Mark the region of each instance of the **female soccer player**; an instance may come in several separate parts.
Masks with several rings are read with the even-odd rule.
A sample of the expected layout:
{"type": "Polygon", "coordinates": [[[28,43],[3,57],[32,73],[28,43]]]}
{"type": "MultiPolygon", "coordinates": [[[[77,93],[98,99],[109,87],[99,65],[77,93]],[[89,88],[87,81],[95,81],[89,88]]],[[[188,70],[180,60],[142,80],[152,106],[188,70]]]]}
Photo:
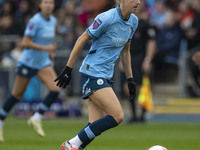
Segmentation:
{"type": "Polygon", "coordinates": [[[132,38],[133,34],[137,27],[138,23],[137,17],[133,14],[136,10],[139,4],[140,4],[140,0],[120,0],[120,5],[101,14],[96,17],[93,23],[78,39],[71,53],[67,64],[56,80],[58,87],[65,87],[69,84],[71,77],[71,72],[77,57],[86,42],[92,38],[93,42],[88,54],[84,60],[80,69],[81,75],[81,79],[83,99],[87,99],[86,102],[87,102],[89,117],[89,121],[88,125],[84,128],[73,138],[65,142],[61,146],[63,150],[76,150],[84,148],[88,144],[97,136],[103,132],[111,128],[115,127],[123,121],[124,115],[121,105],[119,101],[112,88],[112,83],[111,79],[113,75],[114,67],[115,63],[119,56],[121,57],[123,65],[126,75],[128,81],[128,85],[130,94],[130,100],[134,100],[135,95],[135,91],[136,85],[133,78],[131,66],[130,47],[130,42],[132,38]]]}
{"type": "Polygon", "coordinates": [[[55,82],[53,81],[57,76],[51,64],[50,58],[50,54],[55,52],[56,48],[55,44],[53,44],[55,33],[55,26],[57,22],[56,18],[51,15],[54,9],[54,0],[40,0],[39,4],[40,12],[37,13],[32,17],[27,25],[24,36],[22,42],[24,49],[18,61],[17,65],[17,69],[15,81],[11,95],[9,96],[0,112],[0,141],[3,141],[3,122],[7,115],[14,106],[22,97],[30,80],[33,76],[37,75],[39,78],[46,86],[50,92],[49,93],[41,104],[40,104],[38,112],[37,112],[28,120],[28,124],[32,126],[37,134],[43,137],[45,134],[42,128],[41,123],[42,116],[44,112],[48,110],[48,109],[55,100],[59,94],[60,88],[56,86],[55,82]]]}

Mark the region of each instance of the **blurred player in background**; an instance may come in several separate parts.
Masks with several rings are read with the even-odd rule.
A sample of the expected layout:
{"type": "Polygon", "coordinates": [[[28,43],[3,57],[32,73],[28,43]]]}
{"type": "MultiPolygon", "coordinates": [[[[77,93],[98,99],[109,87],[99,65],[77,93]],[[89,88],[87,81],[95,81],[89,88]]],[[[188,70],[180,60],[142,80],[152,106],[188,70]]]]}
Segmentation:
{"type": "MultiPolygon", "coordinates": [[[[148,23],[149,15],[146,8],[146,4],[143,0],[138,8],[136,15],[138,16],[139,20],[138,27],[135,33],[131,42],[131,64],[133,67],[132,72],[133,70],[133,75],[135,79],[137,86],[136,91],[138,97],[140,87],[142,83],[143,74],[144,75],[150,75],[152,67],[152,60],[155,53],[155,43],[156,33],[155,28],[154,28],[148,23]]],[[[142,109],[140,117],[138,117],[137,112],[138,105],[137,101],[137,97],[135,100],[131,102],[131,118],[128,122],[144,122],[145,120],[145,112],[146,112],[145,108],[140,108],[142,109]]],[[[124,92],[127,96],[128,94],[128,89],[127,82],[125,82],[123,86],[124,92]]],[[[123,69],[120,65],[121,70],[123,69]]]]}
{"type": "Polygon", "coordinates": [[[134,100],[135,96],[136,85],[133,78],[131,66],[130,46],[132,37],[137,27],[138,23],[138,18],[132,13],[135,13],[139,4],[140,4],[140,0],[120,0],[120,6],[116,7],[98,15],[95,19],[93,23],[78,39],[72,51],[67,64],[56,80],[58,86],[65,88],[69,84],[71,77],[71,72],[77,58],[83,47],[85,43],[91,39],[94,40],[88,54],[83,61],[82,65],[80,69],[83,99],[85,99],[88,107],[89,118],[89,122],[87,126],[80,131],[76,136],[68,141],[64,142],[61,146],[63,150],[76,150],[85,148],[95,137],[99,135],[103,132],[111,128],[115,127],[123,121],[124,117],[124,113],[120,103],[112,88],[112,83],[111,79],[113,76],[114,68],[116,60],[120,57],[125,71],[129,89],[130,97],[129,101],[134,100]]]}
{"type": "Polygon", "coordinates": [[[53,44],[55,33],[55,27],[57,22],[56,18],[52,14],[54,7],[54,0],[40,0],[39,5],[40,11],[32,17],[27,25],[22,42],[24,49],[18,61],[17,66],[16,76],[12,92],[5,102],[2,109],[0,111],[0,141],[2,142],[4,141],[3,134],[3,124],[5,119],[10,111],[15,105],[22,97],[30,80],[33,76],[37,75],[39,78],[46,86],[50,92],[49,93],[44,100],[40,105],[38,111],[28,120],[28,124],[32,126],[37,134],[43,137],[46,136],[44,132],[41,125],[41,120],[44,113],[48,110],[51,105],[57,98],[60,90],[60,88],[56,86],[55,82],[53,81],[57,76],[51,64],[50,56],[54,53],[57,45],[53,44]]]}

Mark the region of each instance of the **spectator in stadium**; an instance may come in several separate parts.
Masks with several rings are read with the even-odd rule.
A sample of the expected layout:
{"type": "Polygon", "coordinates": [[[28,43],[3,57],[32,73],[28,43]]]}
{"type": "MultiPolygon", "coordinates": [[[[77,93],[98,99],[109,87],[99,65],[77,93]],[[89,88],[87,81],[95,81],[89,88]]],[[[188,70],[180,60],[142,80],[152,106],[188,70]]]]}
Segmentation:
{"type": "Polygon", "coordinates": [[[63,150],[75,150],[82,149],[92,141],[95,137],[99,135],[103,132],[111,128],[115,127],[123,121],[124,117],[124,113],[121,105],[119,101],[112,88],[112,83],[111,79],[113,75],[115,62],[120,57],[127,77],[130,96],[129,101],[134,100],[135,96],[136,88],[136,84],[132,75],[130,51],[130,44],[133,34],[136,29],[138,24],[138,20],[134,13],[136,12],[137,8],[140,3],[140,0],[120,0],[120,5],[117,7],[100,14],[96,17],[93,23],[78,39],[72,51],[68,61],[65,67],[58,77],[55,81],[59,87],[65,88],[69,83],[71,79],[71,72],[75,62],[85,43],[91,39],[93,39],[93,42],[88,54],[83,61],[82,65],[80,69],[83,99],[85,99],[88,107],[89,118],[89,122],[87,126],[82,129],[75,137],[69,140],[64,142],[61,146],[63,150]]]}
{"type": "Polygon", "coordinates": [[[158,28],[158,29],[162,28],[165,23],[166,23],[168,8],[166,4],[166,0],[156,0],[155,3],[155,8],[151,9],[151,14],[150,21],[151,25],[152,25],[158,28]]]}
{"type": "MultiPolygon", "coordinates": [[[[149,17],[148,12],[144,11],[146,10],[146,2],[142,1],[137,11],[136,15],[138,16],[139,20],[138,27],[135,33],[131,42],[131,66],[133,66],[133,75],[137,84],[136,91],[138,97],[140,87],[142,83],[142,79],[143,75],[147,75],[149,76],[151,72],[152,62],[155,52],[155,47],[156,43],[155,40],[156,36],[156,32],[155,28],[151,26],[148,22],[149,17]]],[[[145,115],[146,111],[145,108],[142,108],[141,114],[139,118],[137,114],[138,107],[137,100],[136,102],[137,98],[136,96],[136,100],[131,102],[131,111],[132,113],[131,118],[129,121],[130,123],[135,122],[144,122],[145,120],[145,115]]],[[[126,95],[128,94],[128,90],[127,81],[123,86],[124,91],[126,95]]]]}
{"type": "Polygon", "coordinates": [[[186,31],[185,29],[185,34],[188,41],[188,49],[190,49],[190,50],[194,48],[199,46],[200,44],[200,8],[199,3],[200,5],[200,0],[193,0],[192,2],[192,6],[194,14],[194,16],[192,20],[191,21],[189,28],[186,31]]]}
{"type": "Polygon", "coordinates": [[[70,15],[75,17],[77,6],[78,3],[76,1],[72,0],[67,0],[64,4],[63,6],[65,11],[66,16],[67,15],[70,15]]]}
{"type": "Polygon", "coordinates": [[[6,68],[13,67],[16,65],[17,61],[19,58],[21,54],[22,50],[22,38],[20,37],[18,38],[17,38],[14,44],[14,48],[10,50],[12,51],[5,53],[5,54],[1,62],[1,65],[4,67],[8,67],[6,68]]]}
{"type": "Polygon", "coordinates": [[[145,2],[147,6],[147,7],[152,8],[156,5],[155,4],[156,0],[145,0],[145,2]]]}
{"type": "Polygon", "coordinates": [[[16,26],[15,21],[13,17],[14,16],[8,15],[4,15],[0,17],[0,34],[3,35],[12,35],[16,34],[17,35],[21,33],[20,31],[22,31],[16,26]]]}
{"type": "MultiPolygon", "coordinates": [[[[3,4],[4,0],[0,0],[0,9],[2,6],[2,2],[3,4]]],[[[1,12],[1,8],[0,10],[1,12]]]]}
{"type": "Polygon", "coordinates": [[[5,119],[10,111],[15,105],[22,97],[30,80],[33,76],[37,75],[39,78],[46,86],[50,92],[49,93],[44,100],[40,105],[38,111],[28,120],[28,124],[32,126],[36,133],[42,137],[46,135],[45,134],[42,128],[41,123],[42,117],[45,111],[47,111],[51,105],[57,98],[60,90],[53,81],[57,76],[54,70],[51,65],[50,54],[55,52],[56,48],[55,44],[53,44],[55,33],[56,18],[51,15],[53,11],[54,7],[54,0],[40,0],[39,4],[40,12],[36,13],[30,20],[26,28],[22,41],[22,45],[24,49],[18,61],[15,82],[11,94],[4,103],[3,107],[0,111],[0,142],[4,141],[3,134],[3,124],[5,119]]]}
{"type": "Polygon", "coordinates": [[[8,15],[12,15],[10,16],[14,15],[14,12],[15,10],[13,1],[9,0],[5,0],[2,4],[2,8],[0,10],[0,16],[8,15]]]}
{"type": "Polygon", "coordinates": [[[191,2],[187,0],[182,0],[178,5],[178,11],[176,15],[179,21],[181,28],[186,31],[190,28],[191,28],[193,19],[194,19],[194,12],[191,8],[191,2]]]}
{"type": "Polygon", "coordinates": [[[26,20],[29,16],[30,18],[32,14],[32,9],[30,9],[31,5],[30,1],[26,0],[21,0],[19,3],[19,7],[16,11],[15,14],[17,22],[21,30],[24,31],[26,26],[26,20]]]}
{"type": "Polygon", "coordinates": [[[166,2],[169,8],[173,10],[177,10],[178,5],[180,1],[174,0],[167,0],[166,2]]]}
{"type": "Polygon", "coordinates": [[[156,45],[157,49],[156,55],[154,61],[156,65],[161,65],[159,64],[172,61],[175,63],[178,58],[179,54],[179,49],[181,40],[183,36],[183,32],[179,25],[177,20],[176,19],[175,14],[173,11],[169,11],[167,14],[167,16],[166,20],[167,20],[162,29],[159,30],[158,33],[156,41],[156,45]]]}
{"type": "Polygon", "coordinates": [[[75,22],[73,16],[69,15],[66,15],[63,19],[63,21],[58,28],[58,33],[64,36],[66,34],[69,32],[73,31],[74,25],[75,27],[75,22]]]}
{"type": "Polygon", "coordinates": [[[115,0],[100,0],[102,1],[96,0],[83,0],[81,4],[82,8],[82,12],[78,14],[78,23],[87,28],[92,22],[95,17],[100,13],[107,10],[115,5],[115,0]]]}
{"type": "Polygon", "coordinates": [[[156,39],[156,53],[153,60],[154,68],[154,81],[163,82],[173,80],[174,74],[175,73],[176,73],[179,55],[180,53],[180,48],[181,42],[183,38],[183,32],[178,23],[174,14],[174,11],[169,11],[167,14],[167,21],[163,27],[163,28],[159,30],[156,39]],[[165,77],[166,73],[164,72],[168,71],[168,77],[169,75],[173,76],[171,78],[165,77]]]}
{"type": "Polygon", "coordinates": [[[188,86],[188,91],[190,95],[191,96],[196,97],[200,97],[200,84],[199,80],[200,74],[200,53],[200,16],[200,0],[193,0],[192,3],[192,4],[194,11],[194,18],[191,26],[192,26],[191,28],[186,31],[186,36],[188,40],[189,55],[188,62],[190,71],[191,71],[194,82],[194,84],[188,86]]]}

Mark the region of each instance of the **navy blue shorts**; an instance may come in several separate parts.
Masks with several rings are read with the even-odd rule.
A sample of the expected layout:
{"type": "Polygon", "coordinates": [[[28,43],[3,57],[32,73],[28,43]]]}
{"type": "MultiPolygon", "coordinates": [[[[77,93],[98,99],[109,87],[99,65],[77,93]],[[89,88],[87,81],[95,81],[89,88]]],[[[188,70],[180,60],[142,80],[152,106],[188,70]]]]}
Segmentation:
{"type": "Polygon", "coordinates": [[[106,87],[112,87],[112,86],[113,81],[112,80],[104,79],[106,78],[97,77],[89,76],[85,74],[81,73],[81,77],[80,75],[82,88],[83,99],[87,99],[93,92],[106,87]]]}
{"type": "Polygon", "coordinates": [[[39,69],[34,69],[27,66],[23,64],[20,64],[18,67],[17,65],[16,74],[26,78],[31,78],[36,75],[36,74],[38,70],[39,69]]]}

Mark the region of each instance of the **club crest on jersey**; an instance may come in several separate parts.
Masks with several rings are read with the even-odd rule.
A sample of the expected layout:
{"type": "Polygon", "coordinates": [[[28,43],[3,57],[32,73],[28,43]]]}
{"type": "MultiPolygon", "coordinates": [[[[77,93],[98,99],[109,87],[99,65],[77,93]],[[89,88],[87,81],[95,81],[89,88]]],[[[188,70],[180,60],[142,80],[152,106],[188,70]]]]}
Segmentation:
{"type": "Polygon", "coordinates": [[[93,25],[93,29],[97,29],[102,23],[103,22],[99,19],[98,19],[94,21],[93,25]]]}
{"type": "Polygon", "coordinates": [[[31,24],[29,27],[30,30],[32,30],[34,26],[34,24],[31,24]]]}
{"type": "Polygon", "coordinates": [[[98,85],[100,85],[104,84],[104,81],[102,79],[98,79],[97,82],[98,85]]]}
{"type": "Polygon", "coordinates": [[[22,70],[22,74],[25,75],[29,74],[28,73],[28,69],[24,68],[22,70]]]}

